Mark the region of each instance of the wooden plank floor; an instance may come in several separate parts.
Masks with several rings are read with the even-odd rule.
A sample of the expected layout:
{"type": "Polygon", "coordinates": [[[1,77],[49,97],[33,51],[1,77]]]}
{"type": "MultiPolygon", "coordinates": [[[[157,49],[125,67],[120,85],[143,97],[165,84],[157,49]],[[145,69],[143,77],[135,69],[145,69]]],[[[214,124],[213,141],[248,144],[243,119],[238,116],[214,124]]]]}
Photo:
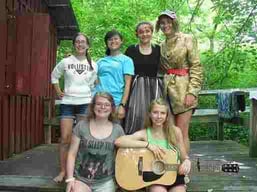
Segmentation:
{"type": "MultiPolygon", "coordinates": [[[[193,170],[189,177],[191,181],[188,186],[188,191],[193,192],[209,192],[224,191],[235,192],[240,191],[244,192],[253,191],[257,191],[257,158],[249,158],[248,152],[248,148],[232,141],[197,141],[191,143],[191,152],[190,157],[193,162],[193,170]],[[239,173],[230,175],[217,171],[221,164],[231,162],[238,163],[240,167],[239,173]],[[199,159],[201,170],[199,173],[196,165],[197,159],[199,159]]],[[[13,157],[4,161],[0,161],[0,191],[26,191],[55,192],[64,191],[64,184],[58,185],[53,182],[52,179],[58,172],[58,168],[57,145],[42,145],[13,157]]]]}
{"type": "Polygon", "coordinates": [[[232,141],[197,141],[195,142],[191,142],[191,151],[190,156],[193,162],[193,168],[190,177],[191,181],[188,186],[188,191],[197,192],[203,191],[207,192],[218,191],[242,191],[246,192],[251,191],[257,191],[257,158],[249,158],[249,149],[244,146],[232,141]],[[231,174],[222,172],[219,168],[223,163],[235,163],[239,164],[240,169],[238,174],[236,173],[231,174]],[[199,159],[200,165],[204,169],[198,173],[197,165],[197,159],[199,159]]]}

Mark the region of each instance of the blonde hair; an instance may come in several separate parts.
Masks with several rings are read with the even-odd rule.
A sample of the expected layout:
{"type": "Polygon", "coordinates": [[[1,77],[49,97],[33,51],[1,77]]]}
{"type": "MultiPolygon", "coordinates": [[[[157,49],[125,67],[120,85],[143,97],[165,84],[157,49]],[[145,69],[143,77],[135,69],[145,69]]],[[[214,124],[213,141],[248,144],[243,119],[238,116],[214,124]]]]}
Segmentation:
{"type": "Polygon", "coordinates": [[[154,106],[157,105],[165,106],[167,114],[166,119],[163,125],[163,128],[165,132],[165,134],[169,143],[175,146],[176,144],[176,135],[175,128],[176,128],[173,121],[169,107],[167,103],[163,98],[159,98],[152,101],[149,106],[147,115],[145,119],[144,126],[146,128],[152,128],[152,123],[153,125],[151,118],[150,119],[150,114],[154,106]]]}
{"type": "Polygon", "coordinates": [[[108,118],[110,121],[114,121],[115,117],[115,105],[114,100],[111,94],[107,92],[97,92],[92,99],[92,100],[88,107],[88,111],[87,120],[90,121],[90,119],[95,119],[96,117],[94,110],[94,109],[96,102],[96,98],[98,97],[102,97],[107,99],[111,104],[112,109],[112,113],[110,114],[108,118]]]}

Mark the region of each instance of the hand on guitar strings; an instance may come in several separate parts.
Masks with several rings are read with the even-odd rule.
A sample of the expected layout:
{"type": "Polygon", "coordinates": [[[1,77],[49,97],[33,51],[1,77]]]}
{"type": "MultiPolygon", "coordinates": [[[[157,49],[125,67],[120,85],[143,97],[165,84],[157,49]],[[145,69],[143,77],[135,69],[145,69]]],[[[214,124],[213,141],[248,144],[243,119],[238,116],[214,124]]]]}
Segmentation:
{"type": "Polygon", "coordinates": [[[191,169],[191,161],[189,159],[185,159],[179,167],[179,174],[184,175],[188,175],[191,169]]]}
{"type": "Polygon", "coordinates": [[[165,152],[165,150],[161,147],[156,145],[150,144],[146,147],[154,154],[154,156],[155,158],[160,160],[164,158],[165,152]]]}

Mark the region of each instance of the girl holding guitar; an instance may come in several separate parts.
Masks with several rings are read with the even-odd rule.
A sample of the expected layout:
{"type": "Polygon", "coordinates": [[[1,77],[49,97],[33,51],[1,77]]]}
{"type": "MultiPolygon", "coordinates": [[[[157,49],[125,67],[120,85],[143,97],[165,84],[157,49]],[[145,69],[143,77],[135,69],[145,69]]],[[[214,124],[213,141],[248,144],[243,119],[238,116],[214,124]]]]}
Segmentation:
{"type": "Polygon", "coordinates": [[[161,98],[152,101],[149,108],[148,113],[145,119],[145,129],[140,130],[131,135],[126,135],[116,139],[115,144],[117,147],[128,148],[146,148],[152,152],[155,158],[160,160],[164,158],[167,150],[176,150],[178,155],[177,158],[177,163],[180,164],[178,168],[178,174],[174,183],[168,186],[166,185],[154,184],[149,186],[149,192],[185,192],[186,188],[184,180],[185,175],[189,174],[191,167],[191,162],[186,151],[181,130],[175,126],[170,115],[168,104],[161,98]]]}

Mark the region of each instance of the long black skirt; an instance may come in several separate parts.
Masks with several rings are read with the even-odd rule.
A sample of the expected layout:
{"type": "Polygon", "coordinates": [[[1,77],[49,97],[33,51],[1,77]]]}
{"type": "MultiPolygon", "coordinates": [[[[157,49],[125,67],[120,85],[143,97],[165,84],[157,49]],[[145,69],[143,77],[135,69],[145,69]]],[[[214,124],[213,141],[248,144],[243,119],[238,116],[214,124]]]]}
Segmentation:
{"type": "Polygon", "coordinates": [[[160,78],[150,77],[146,77],[136,76],[133,81],[130,93],[130,95],[127,107],[127,111],[124,126],[124,130],[126,134],[132,134],[137,131],[143,128],[144,124],[144,119],[149,106],[151,101],[160,97],[162,97],[163,85],[162,81],[160,78]]]}

